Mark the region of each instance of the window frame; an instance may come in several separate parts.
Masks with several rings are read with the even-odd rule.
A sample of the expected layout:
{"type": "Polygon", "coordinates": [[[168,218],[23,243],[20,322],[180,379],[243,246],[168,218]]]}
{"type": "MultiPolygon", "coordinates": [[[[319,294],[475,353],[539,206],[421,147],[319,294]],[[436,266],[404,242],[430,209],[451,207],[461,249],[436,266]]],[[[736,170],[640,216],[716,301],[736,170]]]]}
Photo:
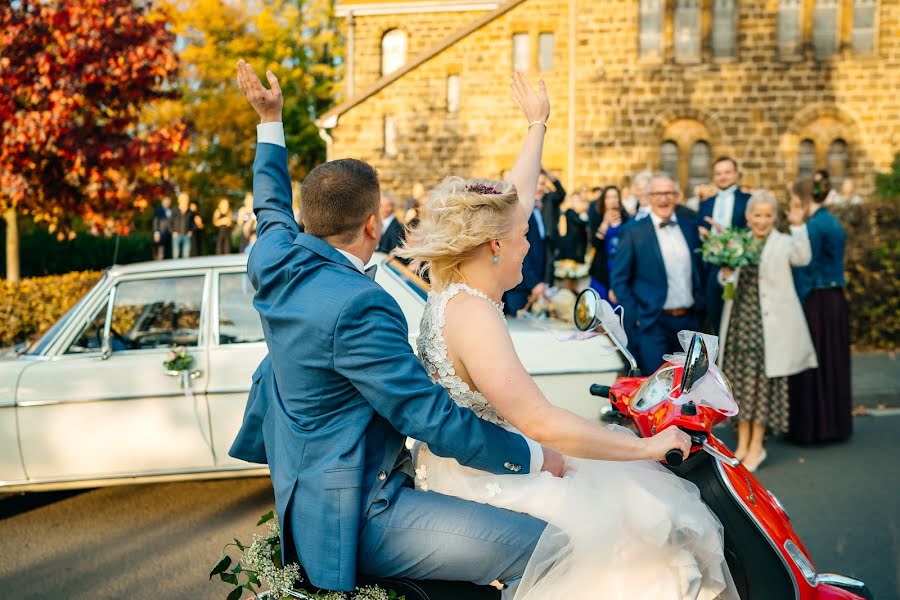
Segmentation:
{"type": "Polygon", "coordinates": [[[555,50],[556,46],[555,33],[551,31],[542,31],[538,33],[537,55],[537,72],[551,72],[555,70],[555,50]],[[548,39],[550,40],[549,57],[549,66],[544,64],[544,46],[543,42],[548,39]]]}
{"type": "Polygon", "coordinates": [[[659,144],[659,170],[668,174],[680,183],[681,177],[681,171],[682,149],[676,140],[671,138],[665,138],[659,144]],[[675,172],[673,173],[666,169],[666,165],[664,163],[664,148],[670,144],[675,148],[675,172]]]}
{"type": "Polygon", "coordinates": [[[459,111],[461,102],[461,76],[457,73],[451,73],[447,75],[445,82],[446,89],[445,97],[447,113],[456,115],[459,111]],[[451,96],[451,81],[455,81],[455,91],[456,95],[455,100],[455,105],[450,103],[453,98],[451,96]]]}
{"type": "Polygon", "coordinates": [[[702,31],[703,16],[702,3],[698,0],[676,0],[673,11],[672,28],[672,48],[674,61],[678,64],[697,64],[703,61],[703,38],[702,31]],[[692,16],[694,31],[689,41],[695,46],[695,52],[689,55],[683,54],[679,51],[679,16],[683,17],[692,16]]]}
{"type": "Polygon", "coordinates": [[[408,35],[406,31],[399,27],[393,27],[383,32],[380,42],[380,76],[384,77],[396,72],[400,69],[407,63],[409,47],[408,39],[408,35]],[[388,36],[398,37],[402,35],[403,48],[402,55],[402,61],[394,68],[388,71],[385,67],[386,58],[388,54],[386,51],[386,40],[388,40],[388,36]],[[395,33],[399,35],[391,35],[395,33]]]}
{"type": "Polygon", "coordinates": [[[727,0],[730,4],[731,16],[729,34],[731,38],[731,46],[732,50],[730,54],[717,54],[714,43],[716,27],[716,13],[717,5],[721,0],[712,0],[710,18],[709,46],[708,48],[709,54],[713,61],[723,62],[739,60],[739,43],[740,7],[737,0],[727,0]]]}
{"type": "MultiPolygon", "coordinates": [[[[254,342],[239,342],[224,344],[221,343],[220,318],[220,283],[222,275],[231,275],[238,274],[247,277],[248,273],[246,267],[236,267],[232,268],[223,268],[214,270],[212,274],[213,283],[210,298],[210,348],[223,348],[244,347],[255,344],[265,344],[265,339],[254,342]]],[[[262,332],[262,324],[260,321],[260,327],[262,332]]]]}
{"type": "Polygon", "coordinates": [[[665,60],[666,40],[666,5],[665,0],[640,0],[637,4],[637,56],[640,61],[649,62],[661,62],[665,60]],[[654,53],[647,53],[643,41],[649,39],[644,32],[644,14],[651,14],[650,7],[645,11],[644,6],[652,3],[657,10],[657,14],[659,26],[657,34],[658,43],[654,53]]]}
{"type": "Polygon", "coordinates": [[[878,39],[880,12],[880,4],[879,0],[853,0],[849,16],[851,20],[850,31],[849,47],[851,51],[855,56],[867,58],[877,56],[879,49],[878,39]],[[861,52],[857,49],[856,42],[856,35],[859,30],[857,26],[857,9],[862,9],[864,8],[871,8],[872,12],[872,24],[871,28],[865,28],[870,30],[871,42],[871,48],[865,51],[861,52]],[[864,2],[866,6],[862,6],[864,2]]]}
{"type": "Polygon", "coordinates": [[[685,191],[685,195],[689,197],[693,192],[694,186],[699,184],[692,183],[694,159],[694,152],[697,147],[701,145],[705,146],[707,154],[706,159],[706,174],[704,183],[708,183],[712,181],[712,164],[714,159],[712,151],[712,145],[707,139],[699,138],[692,142],[686,156],[685,191]]]}
{"type": "Polygon", "coordinates": [[[817,60],[829,60],[841,54],[841,37],[842,15],[843,4],[841,0],[816,0],[813,5],[810,17],[811,35],[810,44],[813,56],[817,60]],[[820,52],[817,42],[817,32],[822,31],[817,26],[817,22],[824,9],[833,10],[833,20],[834,34],[832,38],[833,45],[831,49],[828,53],[824,53],[820,52]]]}
{"type": "Polygon", "coordinates": [[[397,145],[397,140],[399,136],[397,125],[397,119],[396,115],[391,113],[383,115],[382,131],[383,137],[383,143],[382,152],[385,157],[393,158],[399,155],[399,149],[397,145]],[[389,147],[389,128],[392,132],[391,141],[391,147],[389,147]],[[389,127],[389,122],[391,126],[389,127]]]}
{"type": "Polygon", "coordinates": [[[805,177],[810,178],[814,175],[816,170],[818,167],[818,160],[816,152],[816,144],[814,139],[807,137],[805,137],[798,142],[796,149],[796,162],[795,177],[799,180],[805,177]],[[811,152],[809,153],[812,157],[810,173],[801,173],[801,156],[805,156],[801,151],[808,142],[811,152]]]}
{"type": "Polygon", "coordinates": [[[527,72],[531,70],[532,63],[531,48],[531,36],[529,32],[525,31],[514,31],[510,37],[511,45],[511,65],[512,71],[520,71],[527,72]],[[521,68],[517,67],[517,40],[524,40],[525,46],[525,51],[524,64],[521,68]]]}
{"type": "Polygon", "coordinates": [[[776,18],[776,46],[779,60],[786,61],[796,61],[802,59],[804,47],[804,0],[779,0],[776,18]],[[784,14],[788,12],[796,12],[796,27],[794,32],[796,42],[789,51],[782,44],[782,32],[784,25],[784,14]],[[792,6],[786,7],[789,2],[792,6]]]}

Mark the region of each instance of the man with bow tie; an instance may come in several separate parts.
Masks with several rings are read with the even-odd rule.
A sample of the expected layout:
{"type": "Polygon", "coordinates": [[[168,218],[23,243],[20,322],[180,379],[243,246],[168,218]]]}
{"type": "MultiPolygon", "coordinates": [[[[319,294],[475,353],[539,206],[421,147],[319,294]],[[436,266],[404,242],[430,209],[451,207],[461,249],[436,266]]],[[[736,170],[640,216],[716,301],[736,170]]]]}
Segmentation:
{"type": "MultiPolygon", "coordinates": [[[[736,160],[729,156],[721,156],[713,163],[713,180],[718,190],[716,195],[703,201],[699,206],[700,233],[703,238],[711,231],[720,231],[731,228],[746,229],[747,223],[745,214],[750,195],[739,189],[740,172],[736,160]]],[[[704,271],[704,288],[706,307],[708,313],[709,327],[712,333],[718,333],[724,303],[722,297],[723,290],[718,281],[719,267],[707,264],[704,271]]]]}
{"type": "Polygon", "coordinates": [[[700,245],[697,221],[684,215],[678,216],[674,213],[680,197],[678,185],[670,175],[659,172],[648,182],[647,193],[651,208],[648,218],[632,221],[619,233],[619,244],[611,275],[611,286],[619,302],[625,308],[625,323],[641,372],[649,375],[663,363],[663,354],[681,350],[676,334],[683,329],[698,330],[701,324],[704,299],[701,281],[701,263],[696,250],[700,245]]]}

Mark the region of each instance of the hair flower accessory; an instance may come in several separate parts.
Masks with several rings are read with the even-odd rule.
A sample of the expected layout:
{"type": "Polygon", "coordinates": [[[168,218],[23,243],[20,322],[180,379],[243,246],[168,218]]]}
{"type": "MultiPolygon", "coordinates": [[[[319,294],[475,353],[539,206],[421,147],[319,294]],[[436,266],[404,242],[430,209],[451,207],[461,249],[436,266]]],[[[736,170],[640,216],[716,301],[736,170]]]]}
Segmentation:
{"type": "Polygon", "coordinates": [[[468,192],[485,195],[488,194],[498,195],[502,192],[491,186],[479,183],[474,185],[467,185],[465,189],[468,192]]]}

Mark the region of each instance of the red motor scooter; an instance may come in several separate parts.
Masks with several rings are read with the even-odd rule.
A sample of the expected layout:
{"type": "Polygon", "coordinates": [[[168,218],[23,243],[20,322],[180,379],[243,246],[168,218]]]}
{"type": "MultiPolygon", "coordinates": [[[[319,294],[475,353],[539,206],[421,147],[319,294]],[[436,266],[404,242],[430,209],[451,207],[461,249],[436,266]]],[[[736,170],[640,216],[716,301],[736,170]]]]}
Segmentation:
{"type": "MultiPolygon", "coordinates": [[[[740,597],[744,600],[874,600],[864,582],[839,575],[818,573],[808,553],[793,528],[784,506],[738,461],[727,447],[714,436],[712,428],[727,418],[723,413],[702,403],[689,402],[679,405],[671,400],[691,391],[708,372],[710,357],[702,336],[694,335],[683,364],[666,363],[648,377],[640,376],[634,357],[600,318],[603,302],[594,290],[586,289],[578,298],[575,308],[575,324],[582,331],[602,330],[626,358],[631,368],[628,376],[619,377],[612,386],[591,385],[591,394],[609,398],[615,417],[632,421],[640,436],[651,436],[669,427],[679,427],[690,435],[693,443],[689,456],[683,457],[679,449],[667,453],[666,465],[675,474],[694,483],[699,489],[703,500],[723,524],[726,559],[740,597]]],[[[727,380],[722,376],[722,384],[727,387],[727,380]]]]}

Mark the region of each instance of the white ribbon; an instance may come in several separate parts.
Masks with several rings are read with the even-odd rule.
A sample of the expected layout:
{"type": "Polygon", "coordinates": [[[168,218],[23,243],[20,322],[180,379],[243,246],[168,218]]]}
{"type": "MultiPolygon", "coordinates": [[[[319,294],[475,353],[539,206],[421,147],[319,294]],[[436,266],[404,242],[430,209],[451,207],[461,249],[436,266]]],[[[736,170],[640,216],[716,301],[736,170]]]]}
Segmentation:
{"type": "Polygon", "coordinates": [[[680,388],[673,389],[668,398],[673,404],[679,405],[691,402],[708,406],[729,417],[738,414],[739,408],[732,395],[723,373],[716,364],[719,346],[717,336],[687,330],[683,330],[678,333],[678,340],[685,352],[663,355],[664,360],[676,365],[684,366],[686,359],[686,354],[694,335],[699,334],[705,343],[709,356],[709,366],[707,371],[689,391],[679,396],[673,396],[679,392],[680,388]]]}

